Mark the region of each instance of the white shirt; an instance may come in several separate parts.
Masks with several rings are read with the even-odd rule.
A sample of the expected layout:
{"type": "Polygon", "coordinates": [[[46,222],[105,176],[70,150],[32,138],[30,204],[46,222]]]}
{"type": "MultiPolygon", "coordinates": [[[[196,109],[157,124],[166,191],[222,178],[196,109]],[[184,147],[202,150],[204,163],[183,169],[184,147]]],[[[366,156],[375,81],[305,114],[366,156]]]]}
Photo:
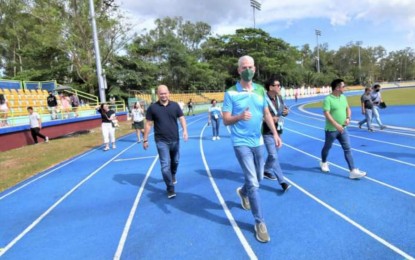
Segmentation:
{"type": "Polygon", "coordinates": [[[134,122],[140,122],[144,120],[144,117],[142,109],[132,109],[132,115],[134,122]]]}
{"type": "Polygon", "coordinates": [[[33,128],[40,127],[39,122],[40,117],[38,113],[34,112],[30,115],[29,116],[30,128],[33,128]]]}

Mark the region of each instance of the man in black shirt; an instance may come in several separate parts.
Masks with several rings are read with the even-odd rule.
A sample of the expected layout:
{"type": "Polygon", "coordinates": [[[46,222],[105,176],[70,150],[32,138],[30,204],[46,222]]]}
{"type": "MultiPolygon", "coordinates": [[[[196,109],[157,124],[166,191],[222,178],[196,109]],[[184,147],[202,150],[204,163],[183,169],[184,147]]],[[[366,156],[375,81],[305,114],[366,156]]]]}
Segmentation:
{"type": "Polygon", "coordinates": [[[52,91],[49,91],[49,96],[47,97],[47,101],[48,109],[51,115],[51,118],[52,120],[57,119],[57,104],[58,106],[57,100],[55,96],[52,91]]]}
{"type": "Polygon", "coordinates": [[[169,100],[169,92],[168,87],[164,85],[160,85],[157,90],[157,93],[159,100],[151,105],[147,110],[145,129],[143,139],[143,148],[148,150],[148,136],[152,126],[154,126],[154,135],[159,157],[163,179],[167,188],[167,195],[169,199],[176,196],[174,185],[177,183],[176,179],[176,175],[180,156],[179,151],[180,146],[179,137],[179,132],[177,118],[179,120],[183,130],[183,139],[187,142],[188,136],[186,122],[183,112],[179,105],[175,102],[169,100]]]}

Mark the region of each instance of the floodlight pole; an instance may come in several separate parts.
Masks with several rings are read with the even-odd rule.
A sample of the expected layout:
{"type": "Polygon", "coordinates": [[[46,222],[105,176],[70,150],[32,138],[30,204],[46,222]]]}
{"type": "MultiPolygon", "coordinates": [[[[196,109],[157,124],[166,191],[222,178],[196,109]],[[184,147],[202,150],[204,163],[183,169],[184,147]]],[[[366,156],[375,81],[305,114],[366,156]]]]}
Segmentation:
{"type": "Polygon", "coordinates": [[[317,29],[315,30],[317,45],[317,73],[320,73],[320,61],[319,50],[319,46],[318,37],[321,36],[321,31],[317,29]]]}
{"type": "Polygon", "coordinates": [[[93,32],[93,37],[95,53],[96,65],[97,75],[99,90],[100,102],[102,103],[106,102],[105,89],[105,84],[102,70],[101,61],[97,31],[96,23],[95,18],[94,4],[93,0],[89,0],[90,10],[90,18],[92,26],[93,32]]]}
{"type": "Polygon", "coordinates": [[[359,83],[360,85],[362,81],[361,78],[361,49],[360,45],[361,46],[363,42],[361,41],[357,41],[356,44],[358,47],[358,60],[359,76],[359,83]]]}
{"type": "Polygon", "coordinates": [[[256,28],[255,19],[255,10],[256,10],[260,11],[261,9],[261,5],[258,1],[254,0],[250,0],[251,6],[253,9],[253,17],[254,25],[254,29],[256,28]]]}

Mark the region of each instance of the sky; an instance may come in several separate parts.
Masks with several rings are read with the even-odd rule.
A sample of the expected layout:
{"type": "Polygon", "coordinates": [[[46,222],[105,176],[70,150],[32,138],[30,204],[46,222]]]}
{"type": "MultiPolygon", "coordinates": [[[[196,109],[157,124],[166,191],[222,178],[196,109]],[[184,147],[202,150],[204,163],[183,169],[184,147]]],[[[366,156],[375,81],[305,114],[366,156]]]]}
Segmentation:
{"type": "Polygon", "coordinates": [[[153,0],[149,1],[139,0],[116,0],[116,2],[126,14],[133,25],[136,32],[140,34],[155,28],[154,21],[159,18],[181,16],[185,21],[198,22],[206,22],[211,26],[213,35],[234,34],[235,30],[241,28],[254,27],[254,16],[255,18],[255,27],[264,30],[273,37],[280,38],[291,45],[299,48],[305,44],[309,44],[312,49],[317,45],[316,29],[320,30],[322,35],[318,37],[319,44],[327,44],[330,50],[336,50],[343,46],[360,42],[364,48],[370,47],[383,46],[388,52],[402,50],[408,47],[415,49],[415,0],[409,0],[283,0],[255,0],[261,4],[261,10],[255,10],[255,16],[249,0],[153,0]]]}

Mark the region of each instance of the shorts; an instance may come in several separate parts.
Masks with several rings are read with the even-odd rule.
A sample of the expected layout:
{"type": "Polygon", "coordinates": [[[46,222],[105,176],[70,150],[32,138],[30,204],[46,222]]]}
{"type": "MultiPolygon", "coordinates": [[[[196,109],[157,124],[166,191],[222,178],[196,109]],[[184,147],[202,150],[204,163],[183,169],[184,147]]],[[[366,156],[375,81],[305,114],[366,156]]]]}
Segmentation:
{"type": "Polygon", "coordinates": [[[133,122],[132,127],[134,129],[144,129],[144,121],[141,121],[137,122],[133,122]]]}

